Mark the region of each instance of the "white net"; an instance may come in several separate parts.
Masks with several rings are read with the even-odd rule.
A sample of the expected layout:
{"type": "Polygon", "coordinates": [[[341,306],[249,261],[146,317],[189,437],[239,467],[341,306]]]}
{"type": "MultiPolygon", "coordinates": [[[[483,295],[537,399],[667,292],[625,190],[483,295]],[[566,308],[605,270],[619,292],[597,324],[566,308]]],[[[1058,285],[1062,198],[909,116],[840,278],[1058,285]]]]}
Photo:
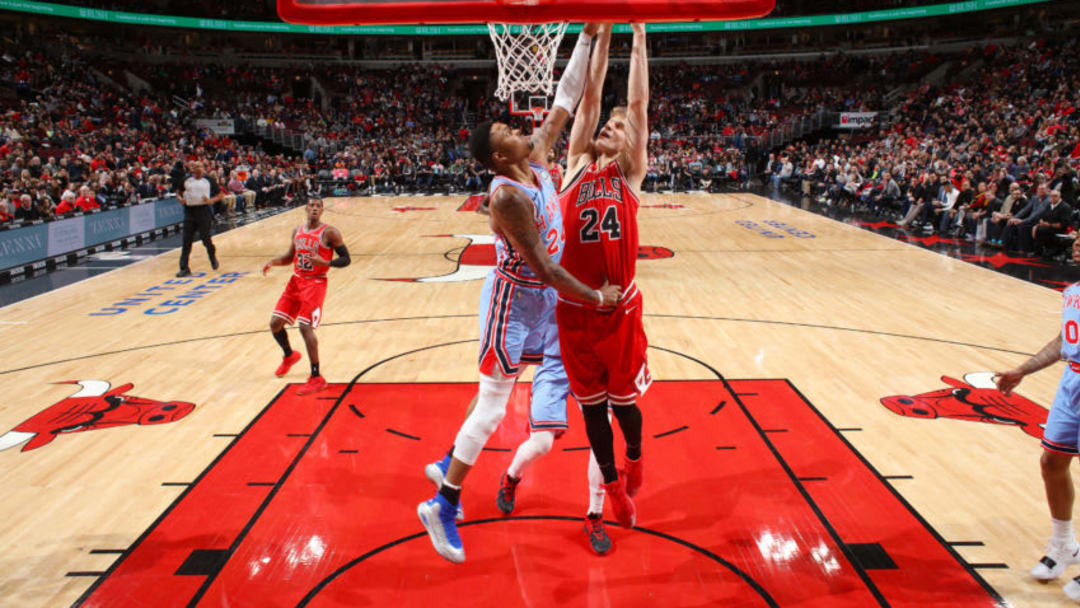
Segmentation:
{"type": "Polygon", "coordinates": [[[495,95],[504,101],[508,100],[515,91],[535,91],[550,95],[554,92],[553,69],[559,46],[568,26],[567,22],[517,25],[488,23],[489,33],[495,47],[499,70],[498,84],[495,95]]]}

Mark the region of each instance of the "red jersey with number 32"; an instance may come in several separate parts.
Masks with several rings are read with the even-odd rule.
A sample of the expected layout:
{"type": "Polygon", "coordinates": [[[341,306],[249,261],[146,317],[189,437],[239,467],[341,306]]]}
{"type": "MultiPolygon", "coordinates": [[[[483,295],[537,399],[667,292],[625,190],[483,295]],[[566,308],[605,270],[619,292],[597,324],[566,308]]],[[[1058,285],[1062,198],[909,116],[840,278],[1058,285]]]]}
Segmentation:
{"type": "MultiPolygon", "coordinates": [[[[627,183],[616,161],[598,169],[594,160],[560,194],[563,211],[566,243],[561,265],[578,279],[592,288],[601,288],[606,278],[609,283],[622,286],[624,291],[623,302],[628,301],[637,294],[634,284],[638,246],[637,213],[639,201],[627,183]]],[[[562,299],[578,301],[562,293],[562,299]]]]}
{"type": "Polygon", "coordinates": [[[316,228],[308,230],[306,224],[299,227],[294,238],[295,255],[294,260],[294,273],[298,276],[304,278],[326,278],[328,267],[312,264],[311,259],[317,257],[329,262],[332,258],[332,251],[329,247],[322,244],[322,236],[328,225],[322,224],[316,228]]]}

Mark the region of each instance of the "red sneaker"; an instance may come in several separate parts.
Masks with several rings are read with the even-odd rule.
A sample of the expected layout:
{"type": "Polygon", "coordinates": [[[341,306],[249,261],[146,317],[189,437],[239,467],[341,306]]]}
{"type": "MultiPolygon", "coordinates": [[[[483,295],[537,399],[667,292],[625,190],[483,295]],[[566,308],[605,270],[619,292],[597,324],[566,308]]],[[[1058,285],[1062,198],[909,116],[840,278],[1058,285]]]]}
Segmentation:
{"type": "Polygon", "coordinates": [[[636,511],[634,503],[627,494],[621,477],[615,481],[610,483],[602,484],[609,500],[616,519],[620,526],[627,528],[632,528],[636,520],[636,511]]]}
{"type": "Polygon", "coordinates": [[[321,375],[312,377],[302,386],[297,391],[297,395],[302,396],[316,393],[327,388],[327,382],[321,375]]]}
{"type": "Polygon", "coordinates": [[[301,359],[301,354],[294,350],[289,356],[283,357],[282,363],[280,364],[275,373],[276,377],[281,377],[287,374],[292,366],[301,359]]]}
{"type": "Polygon", "coordinates": [[[643,469],[641,456],[638,460],[633,460],[626,458],[624,467],[626,490],[627,495],[632,498],[636,496],[642,486],[643,476],[643,469]]]}

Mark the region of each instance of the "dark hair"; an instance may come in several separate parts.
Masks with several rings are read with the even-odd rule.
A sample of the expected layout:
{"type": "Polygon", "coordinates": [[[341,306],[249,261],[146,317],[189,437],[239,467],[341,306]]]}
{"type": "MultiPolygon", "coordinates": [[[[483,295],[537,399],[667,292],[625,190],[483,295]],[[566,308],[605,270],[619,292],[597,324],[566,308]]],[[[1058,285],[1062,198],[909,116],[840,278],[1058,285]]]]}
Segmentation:
{"type": "Polygon", "coordinates": [[[493,152],[490,139],[490,132],[494,122],[489,121],[477,125],[470,135],[469,143],[469,147],[472,157],[489,169],[493,169],[493,161],[492,156],[493,152]]]}

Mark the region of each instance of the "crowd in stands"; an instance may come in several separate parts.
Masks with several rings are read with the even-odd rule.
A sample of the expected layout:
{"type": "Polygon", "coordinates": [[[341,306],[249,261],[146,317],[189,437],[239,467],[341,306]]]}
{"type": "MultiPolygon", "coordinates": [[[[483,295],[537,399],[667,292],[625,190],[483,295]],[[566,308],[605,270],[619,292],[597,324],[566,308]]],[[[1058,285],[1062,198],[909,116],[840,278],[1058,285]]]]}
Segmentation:
{"type": "MultiPolygon", "coordinates": [[[[294,182],[300,174],[296,164],[194,126],[194,117],[233,119],[244,130],[286,129],[302,135],[302,161],[327,190],[360,194],[478,190],[485,186],[491,175],[469,157],[466,147],[469,120],[501,119],[528,130],[530,117],[508,115],[506,104],[491,97],[467,98],[459,84],[469,76],[435,64],[406,64],[389,70],[338,66],[326,70],[108,60],[94,63],[112,82],[96,82],[78,53],[52,53],[20,47],[7,53],[16,60],[0,64],[0,80],[15,84],[20,103],[0,117],[4,135],[0,156],[7,169],[0,178],[17,219],[48,219],[65,197],[85,186],[99,206],[123,204],[165,193],[172,187],[164,175],[177,159],[201,158],[209,162],[209,175],[221,174],[222,187],[231,182],[234,170],[251,191],[263,192],[259,181],[294,182]],[[320,84],[320,95],[294,99],[294,83],[314,80],[320,84]],[[128,92],[125,71],[152,86],[152,91],[128,92]],[[31,211],[21,201],[24,193],[34,202],[31,211]]],[[[646,188],[675,190],[716,189],[726,184],[747,185],[765,136],[795,119],[827,110],[876,108],[881,102],[882,86],[866,79],[903,82],[931,70],[941,58],[926,53],[862,59],[835,55],[808,62],[696,65],[662,64],[652,68],[650,169],[646,188]],[[771,88],[770,96],[755,96],[748,85],[768,73],[793,75],[789,86],[771,88]],[[849,85],[835,74],[846,71],[849,85]]],[[[605,103],[614,106],[625,87],[626,65],[612,64],[605,103]]],[[[260,195],[257,206],[279,202],[260,195]]]]}
{"type": "Polygon", "coordinates": [[[950,81],[939,87],[922,86],[912,91],[895,112],[893,123],[859,145],[839,140],[792,144],[778,154],[770,156],[765,169],[766,179],[776,187],[790,186],[831,205],[862,207],[894,216],[901,226],[1029,254],[1062,255],[1065,241],[1057,236],[1080,228],[1078,200],[1080,160],[1080,45],[1074,37],[1053,41],[1041,40],[1011,47],[989,45],[981,49],[981,63],[965,82],[950,81]]]}
{"type": "MultiPolygon", "coordinates": [[[[767,183],[792,187],[834,205],[859,205],[894,213],[900,221],[1024,251],[1043,246],[1034,239],[1039,220],[1016,229],[997,229],[1002,214],[1020,212],[1008,195],[1014,182],[1028,200],[1050,200],[1036,193],[1042,179],[1071,207],[1076,201],[1076,162],[1080,155],[1075,105],[1080,87],[1076,40],[1062,37],[1009,46],[987,45],[968,55],[946,56],[926,51],[874,56],[829,55],[816,60],[692,66],[662,63],[651,67],[649,190],[708,190],[748,186],[764,166],[767,183]],[[885,94],[898,86],[912,87],[892,108],[892,122],[859,137],[795,143],[768,157],[769,134],[796,120],[828,111],[888,111],[885,94]],[[951,72],[940,87],[917,84],[945,60],[969,69],[963,79],[951,72]],[[951,183],[952,195],[942,195],[943,181],[951,183]]],[[[529,116],[509,116],[507,105],[461,85],[476,74],[427,63],[380,69],[335,66],[327,69],[200,65],[184,63],[98,63],[113,81],[96,81],[84,54],[15,45],[0,49],[10,60],[0,64],[0,78],[18,97],[0,99],[0,185],[4,193],[0,219],[31,220],[131,203],[170,192],[168,174],[177,161],[202,160],[239,211],[301,199],[309,189],[356,194],[479,191],[491,176],[466,153],[469,123],[500,118],[528,130],[529,116]],[[295,157],[268,154],[255,142],[197,127],[195,117],[233,119],[242,131],[288,130],[301,135],[295,157]],[[117,75],[127,70],[151,84],[153,91],[130,92],[117,75]],[[296,82],[318,82],[319,94],[296,97],[296,82]]],[[[614,106],[625,87],[626,65],[612,64],[604,106],[614,106]]]]}
{"type": "Polygon", "coordinates": [[[229,136],[198,128],[193,121],[195,109],[170,103],[166,95],[135,94],[95,78],[86,61],[73,54],[46,56],[42,49],[2,49],[11,60],[0,64],[0,82],[10,85],[16,97],[0,98],[0,222],[49,220],[66,215],[134,204],[176,191],[167,175],[176,162],[203,160],[220,187],[241,195],[237,208],[242,211],[288,202],[306,193],[307,163],[281,155],[270,156],[256,147],[243,145],[229,136]]]}
{"type": "MultiPolygon", "coordinates": [[[[750,164],[764,145],[765,136],[793,120],[828,110],[859,110],[877,107],[884,90],[881,84],[867,84],[856,78],[847,86],[809,86],[816,79],[832,78],[838,68],[871,69],[878,79],[929,71],[939,60],[929,54],[872,60],[847,60],[838,56],[808,65],[796,61],[742,65],[659,65],[651,68],[650,134],[650,169],[646,188],[675,190],[714,189],[733,184],[746,186],[751,175],[750,164]],[[747,84],[762,71],[797,71],[808,86],[778,88],[774,96],[762,98],[752,93],[747,84]]],[[[455,74],[437,66],[411,65],[382,73],[339,71],[328,77],[348,102],[323,112],[311,107],[310,116],[284,121],[304,132],[306,155],[323,178],[337,188],[360,194],[426,191],[458,191],[476,189],[490,180],[490,174],[470,159],[464,145],[467,138],[466,115],[477,121],[499,119],[528,130],[530,118],[510,115],[506,104],[488,97],[471,104],[465,97],[444,91],[455,74]]],[[[626,65],[611,65],[604,106],[611,107],[620,101],[617,91],[625,91],[626,65]]]]}

